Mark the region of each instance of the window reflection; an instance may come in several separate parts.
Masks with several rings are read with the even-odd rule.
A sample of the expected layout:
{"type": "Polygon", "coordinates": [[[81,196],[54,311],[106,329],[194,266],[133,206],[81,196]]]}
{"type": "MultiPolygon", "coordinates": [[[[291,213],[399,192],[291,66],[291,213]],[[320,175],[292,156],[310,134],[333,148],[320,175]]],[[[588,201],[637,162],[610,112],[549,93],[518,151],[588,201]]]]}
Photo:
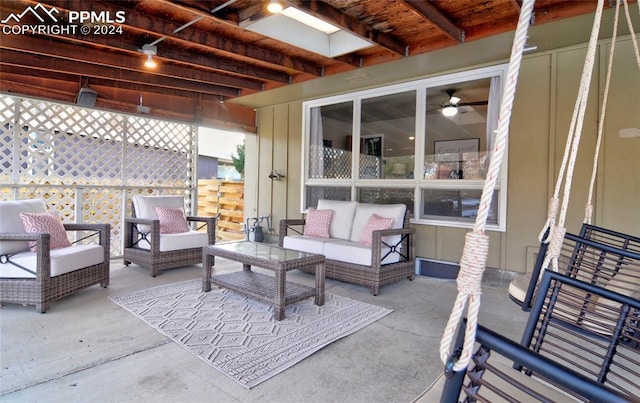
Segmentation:
{"type": "MultiPolygon", "coordinates": [[[[437,189],[422,189],[422,211],[421,218],[428,219],[441,219],[445,218],[449,220],[474,222],[477,216],[482,190],[459,190],[437,189]]],[[[490,207],[487,223],[493,224],[497,224],[498,191],[495,191],[490,207]]]]}

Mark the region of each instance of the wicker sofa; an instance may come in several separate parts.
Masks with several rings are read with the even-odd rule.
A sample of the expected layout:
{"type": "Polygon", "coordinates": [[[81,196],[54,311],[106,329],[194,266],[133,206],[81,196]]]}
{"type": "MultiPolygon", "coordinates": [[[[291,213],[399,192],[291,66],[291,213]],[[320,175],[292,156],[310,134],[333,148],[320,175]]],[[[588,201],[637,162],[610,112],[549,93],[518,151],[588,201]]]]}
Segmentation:
{"type": "Polygon", "coordinates": [[[110,224],[64,224],[64,230],[81,233],[81,241],[68,246],[52,249],[52,236],[48,233],[27,233],[23,227],[19,213],[46,213],[46,205],[43,199],[24,200],[0,202],[0,303],[11,303],[27,305],[35,305],[37,312],[44,313],[49,309],[52,302],[88,287],[98,284],[105,289],[109,285],[110,275],[110,224]],[[28,241],[36,241],[36,252],[30,251],[28,241]],[[90,243],[91,235],[97,235],[97,242],[90,243]]]}
{"type": "Polygon", "coordinates": [[[279,245],[286,248],[312,253],[323,254],[325,258],[325,277],[368,287],[373,295],[377,295],[383,285],[406,279],[413,280],[415,276],[415,229],[409,227],[409,215],[404,204],[369,204],[347,201],[318,200],[317,210],[333,210],[329,230],[329,239],[306,235],[304,230],[306,219],[286,219],[280,221],[279,232],[279,245]],[[366,225],[373,213],[382,217],[393,218],[393,224],[390,229],[372,231],[372,246],[364,245],[359,241],[366,225]]]}
{"type": "Polygon", "coordinates": [[[185,201],[182,196],[168,196],[134,196],[132,200],[132,217],[126,218],[124,234],[125,241],[124,254],[124,265],[129,266],[132,262],[151,271],[151,276],[155,277],[163,270],[187,266],[202,263],[202,246],[215,244],[215,237],[216,217],[206,217],[186,216],[187,223],[201,223],[201,228],[191,229],[187,232],[181,233],[160,234],[160,221],[154,210],[157,207],[184,208],[185,201]],[[206,227],[206,232],[199,231],[202,227],[206,227]]]}

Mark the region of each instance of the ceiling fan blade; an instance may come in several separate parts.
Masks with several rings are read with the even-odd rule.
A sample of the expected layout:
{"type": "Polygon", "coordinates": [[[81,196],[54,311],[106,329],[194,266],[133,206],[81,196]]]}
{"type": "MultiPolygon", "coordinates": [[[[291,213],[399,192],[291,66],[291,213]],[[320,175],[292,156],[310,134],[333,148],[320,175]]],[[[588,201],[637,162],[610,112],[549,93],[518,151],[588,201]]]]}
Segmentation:
{"type": "Polygon", "coordinates": [[[488,105],[488,99],[487,101],[482,101],[466,102],[462,102],[460,103],[456,105],[458,106],[473,106],[488,105]]]}

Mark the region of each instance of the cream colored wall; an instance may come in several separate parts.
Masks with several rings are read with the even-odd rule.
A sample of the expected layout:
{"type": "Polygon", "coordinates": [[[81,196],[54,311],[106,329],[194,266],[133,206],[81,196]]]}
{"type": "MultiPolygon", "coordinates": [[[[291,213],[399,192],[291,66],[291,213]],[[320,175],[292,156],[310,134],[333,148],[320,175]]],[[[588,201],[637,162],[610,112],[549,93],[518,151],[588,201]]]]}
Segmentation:
{"type": "MultiPolygon", "coordinates": [[[[524,272],[527,268],[527,248],[538,248],[538,234],[546,218],[548,201],[553,193],[584,62],[586,44],[525,56],[521,70],[510,130],[507,229],[504,233],[492,232],[488,267],[524,272]]],[[[639,105],[640,81],[629,39],[617,45],[617,57],[609,105],[611,123],[608,122],[596,192],[595,224],[640,236],[640,138],[621,139],[616,136],[621,127],[640,127],[640,109],[639,105]]],[[[254,183],[247,177],[247,193],[257,192],[245,200],[246,213],[250,215],[273,214],[275,232],[280,219],[301,217],[300,206],[301,178],[302,100],[258,109],[258,135],[255,146],[247,142],[247,159],[256,158],[251,167],[255,170],[254,183]],[[286,180],[280,183],[267,178],[272,168],[286,172],[286,180]]],[[[576,166],[566,227],[571,232],[577,232],[584,216],[584,206],[592,161],[609,43],[602,43],[595,71],[580,151],[576,166]]],[[[466,230],[415,224],[417,232],[417,254],[421,257],[457,262],[460,258],[466,230]]]]}

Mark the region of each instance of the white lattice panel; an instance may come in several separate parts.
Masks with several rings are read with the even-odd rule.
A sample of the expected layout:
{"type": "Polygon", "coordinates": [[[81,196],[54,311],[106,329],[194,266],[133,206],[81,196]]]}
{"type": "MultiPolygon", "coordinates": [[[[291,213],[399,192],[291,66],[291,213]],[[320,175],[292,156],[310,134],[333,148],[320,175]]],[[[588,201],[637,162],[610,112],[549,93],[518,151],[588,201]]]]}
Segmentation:
{"type": "Polygon", "coordinates": [[[0,97],[0,173],[0,183],[10,183],[13,170],[13,132],[15,109],[15,102],[13,98],[5,97],[0,97]]]}
{"type": "Polygon", "coordinates": [[[127,185],[140,186],[181,187],[192,187],[194,182],[193,160],[195,147],[193,142],[194,132],[193,127],[186,125],[179,125],[175,123],[132,117],[129,122],[127,155],[126,159],[128,180],[127,185]]]}
{"type": "Polygon", "coordinates": [[[0,200],[42,198],[46,200],[49,209],[58,212],[66,222],[111,223],[111,255],[121,255],[123,217],[130,215],[131,196],[137,194],[180,194],[186,198],[185,208],[190,211],[191,194],[195,191],[196,129],[191,125],[157,120],[29,99],[16,98],[0,95],[0,200]],[[76,217],[76,211],[80,211],[80,217],[76,217]]]}

